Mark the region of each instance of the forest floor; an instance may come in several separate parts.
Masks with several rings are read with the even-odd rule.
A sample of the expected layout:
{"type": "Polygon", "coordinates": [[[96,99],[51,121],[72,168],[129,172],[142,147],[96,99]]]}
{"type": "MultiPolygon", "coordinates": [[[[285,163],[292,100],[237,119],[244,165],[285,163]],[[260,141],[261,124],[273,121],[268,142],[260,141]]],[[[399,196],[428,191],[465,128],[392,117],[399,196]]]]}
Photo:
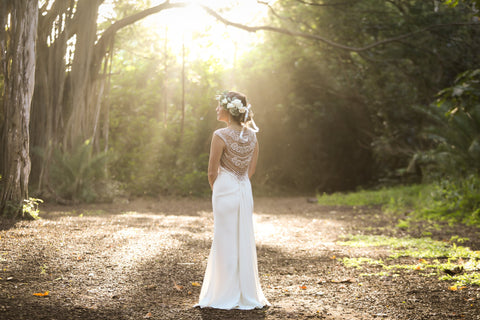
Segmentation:
{"type": "MultiPolygon", "coordinates": [[[[422,226],[405,229],[396,227],[400,217],[380,212],[381,208],[349,207],[329,207],[307,202],[307,198],[255,198],[255,226],[259,268],[262,286],[271,307],[251,311],[203,309],[193,307],[198,298],[212,238],[213,222],[210,200],[185,198],[139,199],[124,203],[85,205],[70,207],[48,204],[41,207],[41,220],[0,224],[0,319],[226,319],[480,319],[480,288],[476,286],[453,287],[452,281],[439,281],[439,276],[426,267],[402,268],[386,271],[379,264],[367,263],[354,266],[346,265],[344,258],[366,258],[383,261],[391,265],[414,265],[419,263],[419,258],[403,257],[389,259],[391,247],[357,247],[342,245],[344,237],[361,234],[379,234],[398,237],[422,237],[422,226]]],[[[479,230],[460,225],[437,224],[429,236],[435,239],[448,241],[453,235],[469,239],[464,245],[474,250],[480,250],[479,230]]]]}

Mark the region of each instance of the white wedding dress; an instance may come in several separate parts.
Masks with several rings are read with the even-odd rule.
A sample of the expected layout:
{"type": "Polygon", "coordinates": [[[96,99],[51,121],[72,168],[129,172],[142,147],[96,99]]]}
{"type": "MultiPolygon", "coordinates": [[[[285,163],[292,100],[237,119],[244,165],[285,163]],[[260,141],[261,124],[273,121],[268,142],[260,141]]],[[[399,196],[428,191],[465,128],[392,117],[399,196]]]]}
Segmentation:
{"type": "Polygon", "coordinates": [[[214,183],[212,200],[214,219],[214,235],[213,240],[198,304],[195,306],[223,309],[241,309],[245,310],[264,307],[269,304],[262,291],[258,275],[256,250],[252,215],[253,211],[253,202],[251,186],[248,176],[248,167],[251,161],[256,143],[255,133],[249,129],[245,130],[242,137],[238,131],[229,127],[217,130],[214,134],[222,138],[226,146],[221,158],[219,173],[214,183]]]}

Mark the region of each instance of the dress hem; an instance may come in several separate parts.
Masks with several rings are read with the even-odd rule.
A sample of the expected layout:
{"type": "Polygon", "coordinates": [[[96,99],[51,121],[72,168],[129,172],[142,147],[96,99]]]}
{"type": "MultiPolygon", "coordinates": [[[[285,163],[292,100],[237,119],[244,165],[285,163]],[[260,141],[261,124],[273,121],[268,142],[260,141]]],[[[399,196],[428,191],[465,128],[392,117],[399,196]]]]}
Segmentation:
{"type": "Polygon", "coordinates": [[[196,308],[198,307],[202,309],[208,308],[212,309],[231,310],[250,310],[267,308],[271,306],[269,303],[265,303],[267,304],[256,306],[240,306],[236,305],[232,307],[224,307],[205,305],[197,304],[192,307],[196,308]]]}

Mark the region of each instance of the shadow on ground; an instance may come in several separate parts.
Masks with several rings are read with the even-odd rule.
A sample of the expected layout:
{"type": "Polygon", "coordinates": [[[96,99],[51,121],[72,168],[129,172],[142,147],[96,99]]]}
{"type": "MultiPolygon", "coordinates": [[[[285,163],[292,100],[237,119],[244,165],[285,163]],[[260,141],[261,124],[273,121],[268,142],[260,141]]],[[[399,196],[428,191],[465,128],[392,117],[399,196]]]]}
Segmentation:
{"type": "Polygon", "coordinates": [[[209,199],[182,199],[169,199],[164,203],[131,203],[127,206],[96,209],[92,207],[61,211],[55,206],[39,221],[25,221],[0,231],[0,319],[70,319],[74,320],[113,319],[267,319],[446,319],[459,316],[463,319],[474,319],[479,312],[480,292],[476,286],[457,292],[445,291],[448,284],[415,272],[403,271],[397,276],[365,276],[361,274],[380,274],[378,266],[367,266],[363,269],[347,268],[338,260],[343,257],[368,256],[374,258],[386,258],[385,252],[338,246],[335,242],[339,236],[364,231],[374,223],[375,231],[382,230],[393,223],[385,216],[380,216],[378,211],[360,213],[350,208],[322,207],[307,203],[303,198],[261,199],[256,202],[255,224],[258,250],[259,269],[263,290],[272,307],[248,311],[193,308],[199,294],[211,242],[213,223],[209,199]],[[43,298],[32,295],[49,291],[43,298]]]}

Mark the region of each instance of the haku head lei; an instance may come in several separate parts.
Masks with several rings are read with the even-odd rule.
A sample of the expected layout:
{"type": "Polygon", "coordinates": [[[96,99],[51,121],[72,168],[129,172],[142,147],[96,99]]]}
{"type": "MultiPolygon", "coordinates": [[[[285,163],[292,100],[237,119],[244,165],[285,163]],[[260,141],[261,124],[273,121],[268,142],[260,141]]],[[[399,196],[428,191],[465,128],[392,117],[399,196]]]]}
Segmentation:
{"type": "Polygon", "coordinates": [[[242,126],[242,130],[240,134],[240,139],[247,141],[243,137],[244,128],[248,126],[248,123],[251,123],[251,128],[254,132],[258,132],[259,130],[252,118],[247,124],[249,112],[250,114],[251,104],[247,104],[247,106],[244,106],[241,100],[236,97],[230,97],[227,90],[222,93],[216,96],[216,100],[219,101],[220,105],[226,110],[233,116],[237,117],[241,114],[244,114],[243,121],[241,121],[242,126]]]}

